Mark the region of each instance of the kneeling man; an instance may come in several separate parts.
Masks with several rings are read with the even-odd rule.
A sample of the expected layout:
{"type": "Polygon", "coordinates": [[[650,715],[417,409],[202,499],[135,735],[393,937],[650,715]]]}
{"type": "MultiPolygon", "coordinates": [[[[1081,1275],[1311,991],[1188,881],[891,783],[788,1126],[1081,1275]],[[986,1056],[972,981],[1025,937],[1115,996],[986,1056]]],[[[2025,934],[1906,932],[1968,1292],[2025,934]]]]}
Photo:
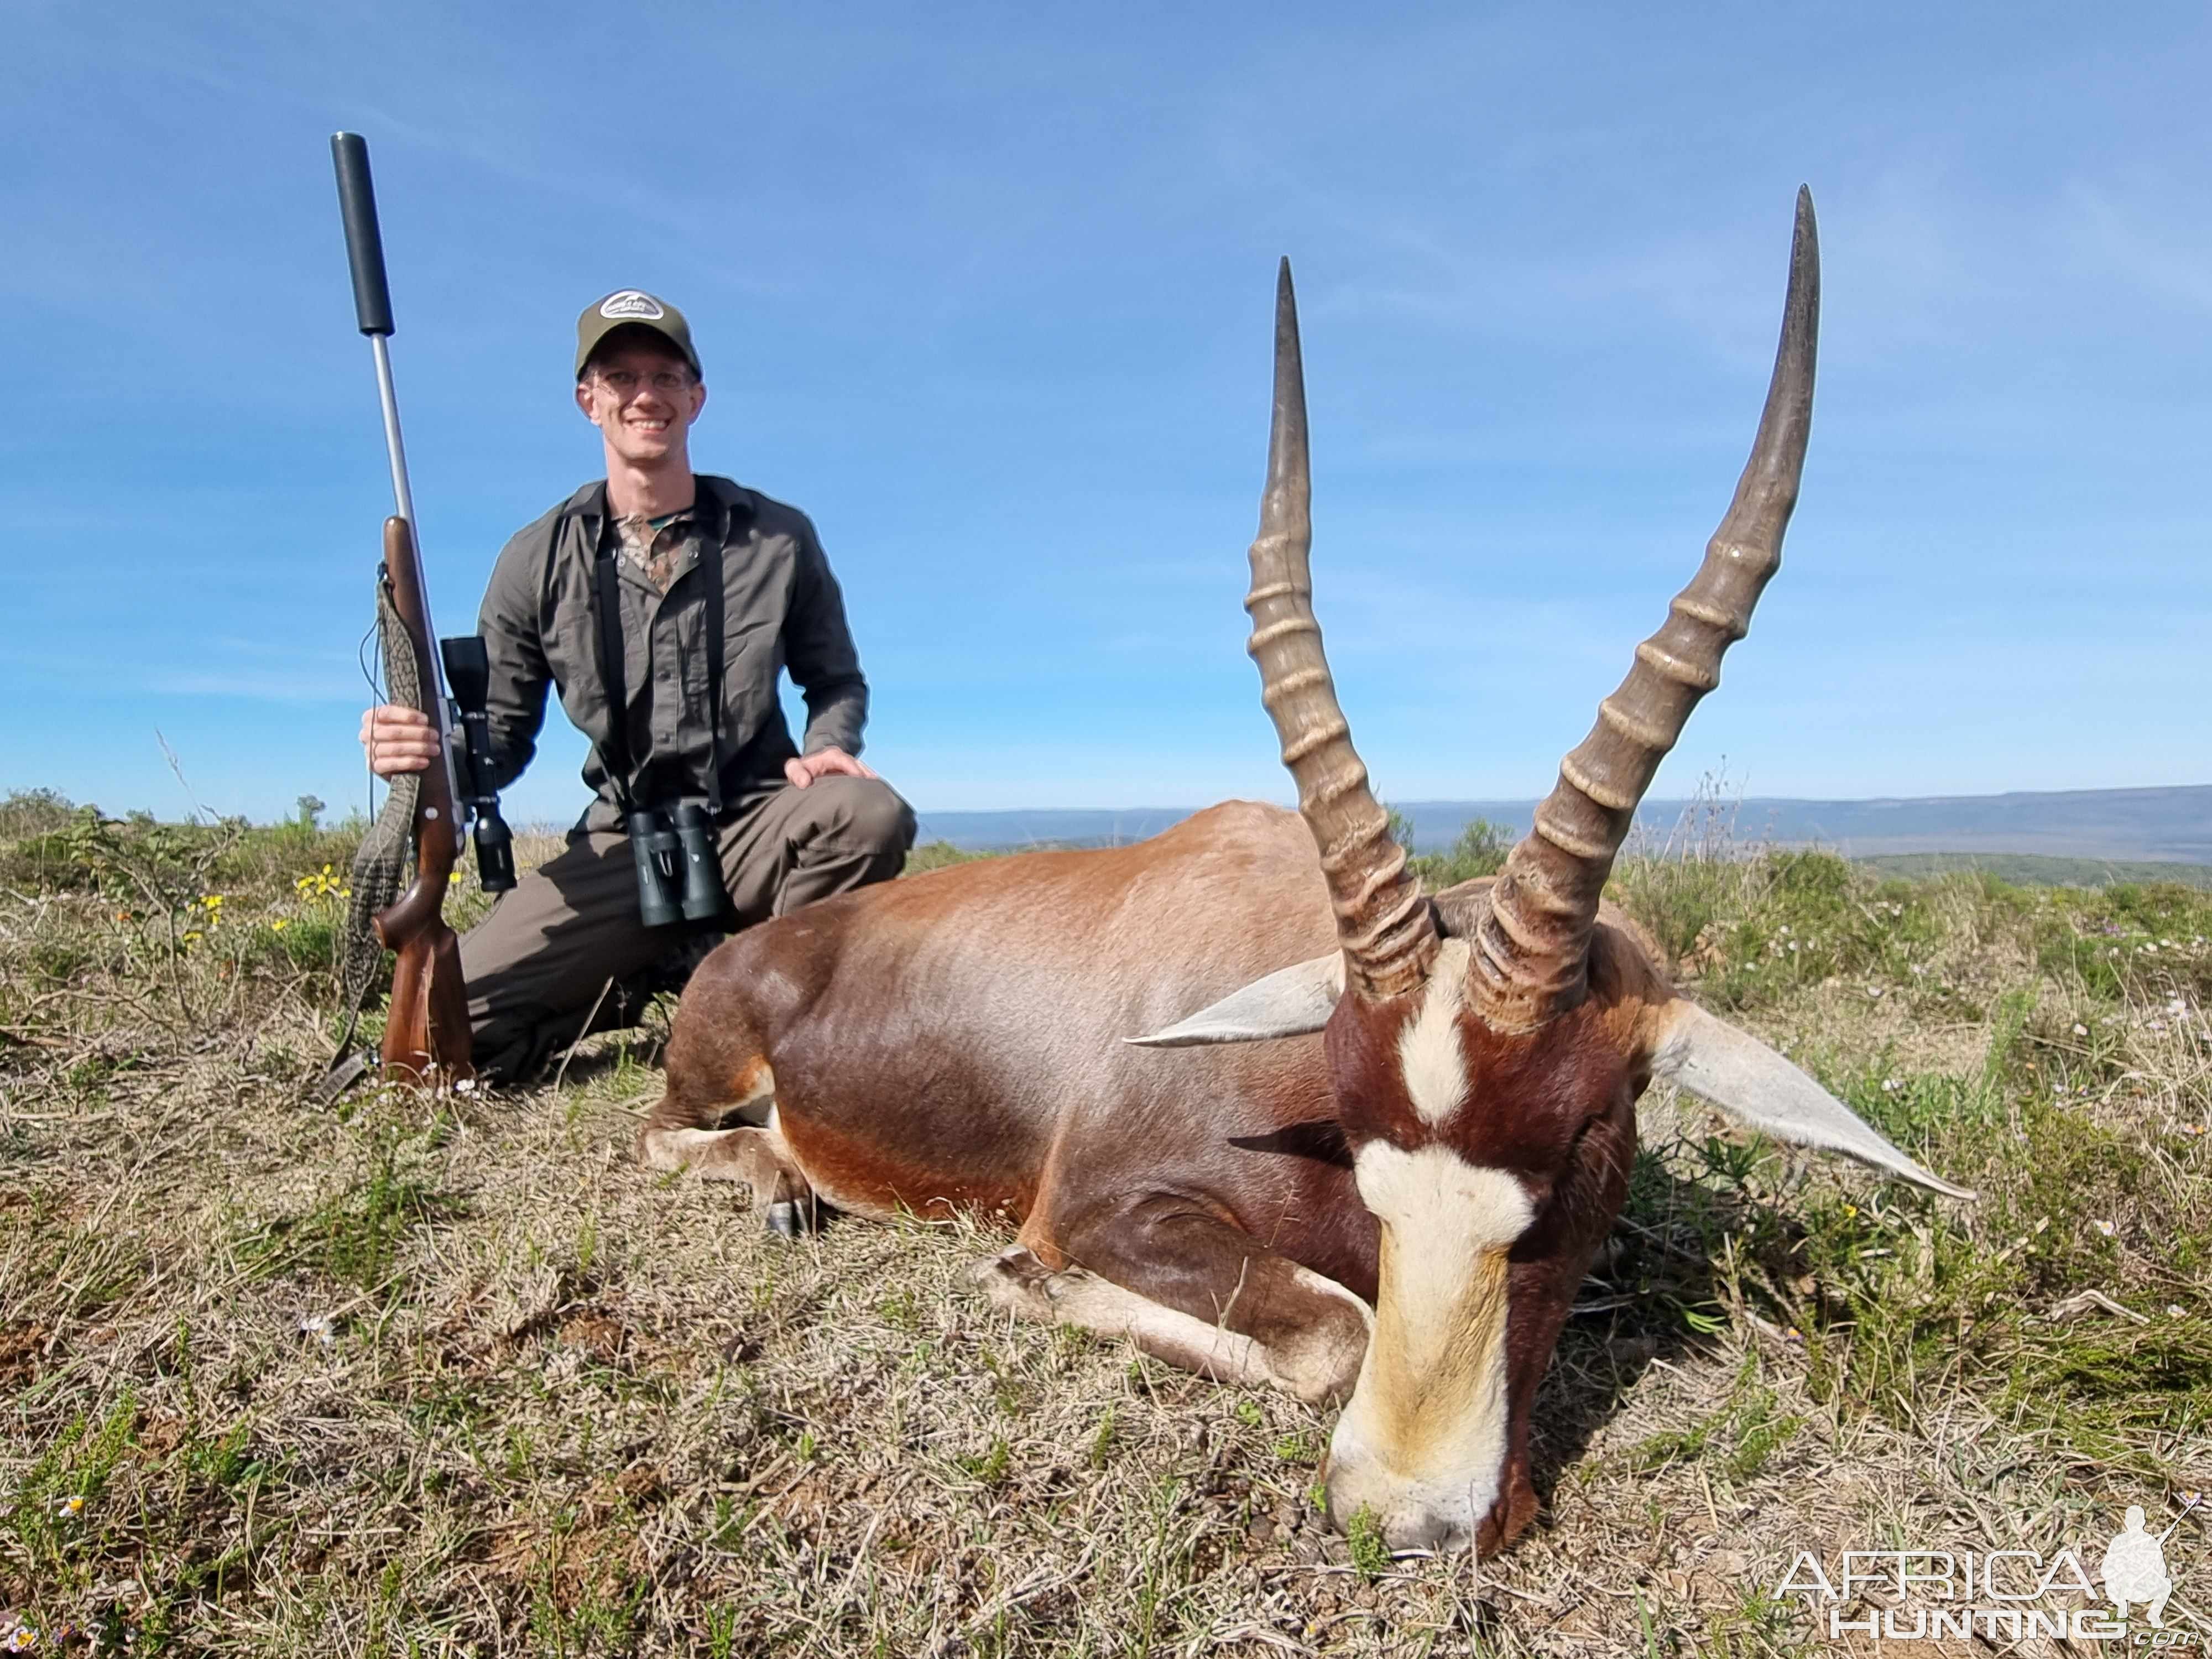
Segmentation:
{"type": "MultiPolygon", "coordinates": [[[[461,942],[477,1071],[492,1080],[523,1079],[581,1033],[598,1005],[601,1028],[635,1012],[606,992],[647,974],[681,944],[679,927],[645,926],[628,827],[688,805],[690,821],[710,823],[726,903],[720,927],[741,927],[898,872],[915,829],[908,804],[858,759],[868,696],[837,586],[811,522],[802,513],[723,477],[692,473],[687,435],[707,397],[689,326],[673,306],[634,289],[607,295],[580,317],[575,401],[602,435],[606,473],[513,537],[498,556],[479,617],[492,671],[489,706],[495,789],[518,777],[532,758],[550,684],[593,747],[583,775],[597,794],[561,854],[523,878],[461,942]],[[777,700],[778,671],[788,669],[809,714],[803,741],[794,745],[777,700]]],[[[438,755],[436,730],[418,709],[386,704],[366,714],[361,734],[373,770],[383,778],[425,769],[438,755]]]]}

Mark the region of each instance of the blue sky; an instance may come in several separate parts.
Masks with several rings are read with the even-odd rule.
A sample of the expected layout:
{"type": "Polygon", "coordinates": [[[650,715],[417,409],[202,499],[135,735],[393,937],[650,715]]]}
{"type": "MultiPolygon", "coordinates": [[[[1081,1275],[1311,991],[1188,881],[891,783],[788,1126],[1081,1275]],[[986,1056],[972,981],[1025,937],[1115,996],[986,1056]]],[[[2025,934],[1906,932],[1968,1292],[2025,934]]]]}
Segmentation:
{"type": "MultiPolygon", "coordinates": [[[[923,809],[1175,804],[1288,793],[1244,652],[1241,601],[1264,451],[1273,264],[1287,252],[1299,279],[1314,426],[1317,603],[1353,731],[1386,799],[1537,795],[1693,567],[1742,464],[1769,368],[1796,185],[1813,186],[1826,256],[1821,378],[1805,490],[1778,579],[1656,788],[1680,793],[1720,761],[1753,793],[1840,796],[2203,782],[2212,396],[2212,23],[2201,6],[1322,7],[127,5],[17,0],[0,179],[13,416],[0,433],[0,501],[19,542],[0,579],[0,789],[47,784],[109,807],[185,808],[163,739],[204,805],[270,817],[307,790],[341,807],[366,799],[355,733],[378,524],[390,507],[366,345],[353,331],[326,142],[342,126],[370,138],[400,329],[392,347],[439,623],[463,629],[504,537],[599,469],[568,390],[574,313],[617,285],[665,292],[692,316],[711,392],[693,456],[812,514],[842,580],[875,697],[869,757],[923,809]]],[[[555,714],[510,815],[564,821],[581,806],[580,745],[555,714]]]]}

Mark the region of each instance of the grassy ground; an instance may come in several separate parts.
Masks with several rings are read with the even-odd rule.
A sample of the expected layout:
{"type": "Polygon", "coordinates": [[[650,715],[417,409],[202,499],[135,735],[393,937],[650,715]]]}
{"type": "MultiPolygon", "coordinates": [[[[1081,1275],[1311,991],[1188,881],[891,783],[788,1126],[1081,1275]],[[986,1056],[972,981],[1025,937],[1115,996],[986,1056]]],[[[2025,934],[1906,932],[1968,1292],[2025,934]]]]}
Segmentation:
{"type": "MultiPolygon", "coordinates": [[[[594,1041],[556,1085],[437,1099],[388,1091],[319,1104],[347,836],[318,830],[103,824],[20,797],[0,810],[0,1642],[145,1654],[1759,1654],[1829,1651],[1799,1602],[1771,1594],[1795,1553],[1924,1542],[1980,1550],[2101,1546],[2131,1502],[2170,1519],[2178,1492],[2212,1485],[2211,895],[2171,886],[2028,890],[1972,872],[1890,883],[1818,854],[1625,865],[1617,891],[1678,957],[1687,989],[1789,1050],[1926,1163],[1986,1195],[1958,1207],[1723,1134],[1706,1113],[1654,1091],[1631,1204],[1569,1328],[1538,1406],[1542,1523],[1498,1561],[1395,1559],[1324,1530],[1311,1498],[1330,1419],[1284,1400],[1209,1385],[1081,1334],[1010,1323],[965,1285],[965,1264],[1001,1242],[957,1226],[841,1224],[797,1245],[757,1234],[728,1191],[635,1170],[629,1133],[657,1093],[659,1027],[594,1041]]],[[[2166,1546],[2180,1584],[2166,1623],[2187,1630],[2212,1604],[2201,1513],[2166,1546]]]]}

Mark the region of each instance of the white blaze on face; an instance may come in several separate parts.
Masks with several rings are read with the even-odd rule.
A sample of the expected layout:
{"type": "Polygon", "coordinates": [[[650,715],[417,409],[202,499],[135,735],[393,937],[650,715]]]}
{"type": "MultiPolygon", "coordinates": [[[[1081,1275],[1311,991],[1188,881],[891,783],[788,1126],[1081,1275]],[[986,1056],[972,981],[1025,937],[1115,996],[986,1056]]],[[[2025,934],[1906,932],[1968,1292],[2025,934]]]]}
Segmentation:
{"type": "Polygon", "coordinates": [[[1469,947],[1466,940],[1444,939],[1423,991],[1422,1006],[1399,1037],[1401,1067],[1414,1110],[1425,1122],[1437,1127],[1455,1114],[1465,1101],[1468,1083],[1458,1033],[1458,1020],[1468,969],[1469,947]]]}
{"type": "Polygon", "coordinates": [[[1377,1140],[1359,1150],[1354,1172],[1363,1200],[1381,1222],[1378,1294],[1373,1334],[1354,1394],[1336,1426],[1328,1480],[1331,1511],[1341,1525],[1363,1506],[1373,1511],[1395,1547],[1465,1547],[1500,1492],[1507,1438],[1506,1336],[1508,1306],[1508,1250],[1532,1221],[1534,1209],[1519,1182],[1503,1171],[1474,1167],[1445,1147],[1433,1145],[1409,1152],[1377,1140]]]}

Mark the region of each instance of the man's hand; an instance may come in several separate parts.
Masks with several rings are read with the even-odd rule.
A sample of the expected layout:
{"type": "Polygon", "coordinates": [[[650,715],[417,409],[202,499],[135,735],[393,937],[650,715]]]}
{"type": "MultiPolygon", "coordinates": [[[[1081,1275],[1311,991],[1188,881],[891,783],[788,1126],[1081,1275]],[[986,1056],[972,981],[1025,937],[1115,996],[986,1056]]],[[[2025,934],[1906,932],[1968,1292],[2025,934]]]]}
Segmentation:
{"type": "Polygon", "coordinates": [[[872,779],[878,775],[858,759],[839,749],[832,747],[785,762],[785,773],[793,787],[805,788],[819,777],[834,774],[872,779]]]}
{"type": "Polygon", "coordinates": [[[426,714],[410,706],[388,704],[371,708],[364,714],[360,736],[373,774],[387,781],[398,775],[425,770],[440,755],[440,744],[436,729],[426,714]]]}

